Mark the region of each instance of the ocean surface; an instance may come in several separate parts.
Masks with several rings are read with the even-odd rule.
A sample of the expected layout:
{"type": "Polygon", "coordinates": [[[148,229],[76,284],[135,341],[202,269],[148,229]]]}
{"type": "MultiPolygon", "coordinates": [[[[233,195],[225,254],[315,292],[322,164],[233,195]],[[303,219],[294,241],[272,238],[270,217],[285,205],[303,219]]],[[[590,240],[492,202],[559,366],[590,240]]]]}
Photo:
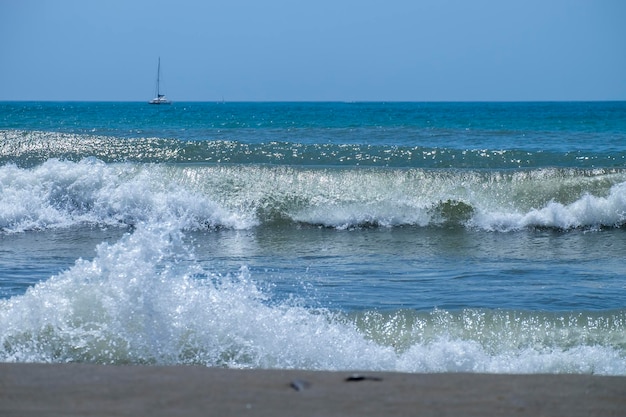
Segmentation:
{"type": "Polygon", "coordinates": [[[328,370],[381,370],[411,372],[564,373],[626,375],[626,102],[518,103],[176,103],[163,107],[144,103],[0,102],[0,361],[121,364],[193,364],[237,368],[286,368],[328,370]]]}

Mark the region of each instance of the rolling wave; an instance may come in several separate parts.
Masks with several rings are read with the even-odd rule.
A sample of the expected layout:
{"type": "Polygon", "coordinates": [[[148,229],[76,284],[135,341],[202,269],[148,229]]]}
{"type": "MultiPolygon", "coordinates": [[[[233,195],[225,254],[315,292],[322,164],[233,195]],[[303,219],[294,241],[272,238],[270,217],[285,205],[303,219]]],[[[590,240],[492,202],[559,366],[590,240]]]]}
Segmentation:
{"type": "Polygon", "coordinates": [[[81,224],[133,226],[139,223],[175,222],[182,229],[217,228],[244,229],[281,223],[345,229],[363,227],[461,227],[492,231],[508,231],[539,227],[560,229],[622,227],[626,222],[626,171],[610,169],[547,169],[508,171],[347,168],[315,168],[259,165],[153,164],[121,163],[107,164],[95,158],[87,158],[77,162],[52,159],[34,167],[26,168],[11,164],[0,166],[0,229],[5,232],[64,227],[81,224]]]}

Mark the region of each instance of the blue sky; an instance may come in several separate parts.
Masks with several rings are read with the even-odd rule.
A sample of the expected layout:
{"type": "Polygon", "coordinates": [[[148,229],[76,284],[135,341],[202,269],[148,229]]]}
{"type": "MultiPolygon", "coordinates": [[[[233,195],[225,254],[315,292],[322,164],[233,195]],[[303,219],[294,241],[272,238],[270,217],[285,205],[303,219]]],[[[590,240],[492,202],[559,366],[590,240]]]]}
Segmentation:
{"type": "Polygon", "coordinates": [[[175,1],[143,0],[0,0],[0,100],[64,100],[141,101],[153,98],[158,56],[162,61],[163,88],[173,101],[479,101],[556,100],[626,100],[626,0],[179,0],[175,1]]]}

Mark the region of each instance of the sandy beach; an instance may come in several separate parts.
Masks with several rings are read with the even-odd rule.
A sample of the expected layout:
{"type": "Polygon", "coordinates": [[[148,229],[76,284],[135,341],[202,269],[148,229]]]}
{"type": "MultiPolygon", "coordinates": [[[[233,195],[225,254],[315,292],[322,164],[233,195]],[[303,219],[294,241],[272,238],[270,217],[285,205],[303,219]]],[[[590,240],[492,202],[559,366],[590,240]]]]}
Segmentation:
{"type": "Polygon", "coordinates": [[[418,374],[355,372],[326,372],[291,370],[238,370],[185,366],[108,366],[77,364],[5,364],[0,364],[0,415],[5,416],[222,416],[400,416],[409,415],[432,416],[613,416],[624,415],[626,408],[626,378],[578,375],[496,375],[474,374],[418,374]]]}

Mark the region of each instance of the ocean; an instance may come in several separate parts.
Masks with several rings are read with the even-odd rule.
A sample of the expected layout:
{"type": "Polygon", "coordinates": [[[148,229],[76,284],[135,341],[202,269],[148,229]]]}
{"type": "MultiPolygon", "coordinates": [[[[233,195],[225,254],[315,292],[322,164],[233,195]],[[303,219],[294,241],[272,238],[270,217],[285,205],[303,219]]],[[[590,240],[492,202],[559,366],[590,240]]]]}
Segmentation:
{"type": "Polygon", "coordinates": [[[195,364],[215,367],[424,372],[626,374],[626,102],[454,103],[178,103],[156,106],[145,103],[52,102],[0,102],[0,362],[20,362],[124,364],[195,364]]]}

